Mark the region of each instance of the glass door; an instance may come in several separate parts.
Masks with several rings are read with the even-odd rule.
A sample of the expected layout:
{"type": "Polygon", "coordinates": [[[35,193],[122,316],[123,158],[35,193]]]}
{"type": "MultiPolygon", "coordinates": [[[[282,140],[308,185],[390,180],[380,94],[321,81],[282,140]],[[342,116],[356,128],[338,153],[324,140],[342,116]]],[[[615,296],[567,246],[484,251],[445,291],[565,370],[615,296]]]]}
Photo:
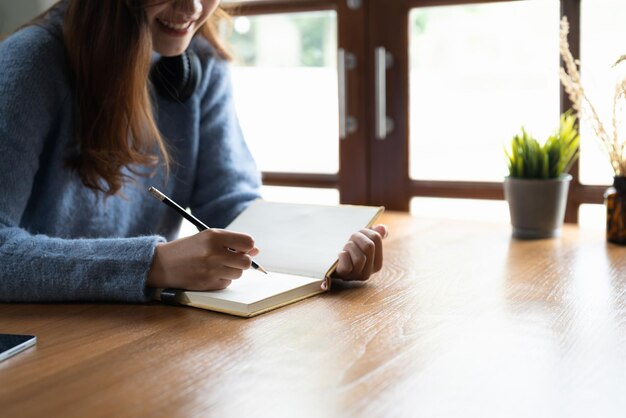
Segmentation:
{"type": "Polygon", "coordinates": [[[366,157],[359,139],[359,109],[352,105],[358,101],[351,97],[359,94],[355,88],[357,84],[358,47],[362,47],[363,35],[358,33],[362,2],[328,1],[278,1],[244,1],[223,3],[233,18],[230,28],[224,32],[235,56],[232,73],[237,110],[246,139],[262,171],[265,186],[264,195],[269,199],[326,203],[366,203],[366,157]]]}
{"type": "Polygon", "coordinates": [[[503,219],[508,216],[502,197],[501,182],[506,173],[503,149],[512,136],[523,126],[540,138],[548,134],[556,127],[559,115],[558,44],[559,0],[486,2],[401,0],[391,3],[380,0],[375,2],[377,16],[385,16],[376,29],[372,54],[382,46],[388,55],[385,67],[375,68],[375,73],[385,72],[387,117],[392,123],[385,138],[375,134],[372,139],[373,155],[385,155],[389,157],[372,161],[376,175],[372,184],[374,197],[390,202],[393,208],[408,210],[412,199],[414,208],[431,207],[433,213],[445,211],[446,206],[471,218],[470,211],[493,214],[503,219]]]}
{"type": "MultiPolygon", "coordinates": [[[[542,141],[557,128],[559,114],[572,107],[559,82],[559,19],[567,15],[570,22],[569,44],[574,56],[580,59],[583,77],[589,80],[588,92],[598,96],[598,101],[610,106],[613,89],[606,85],[616,78],[607,74],[616,58],[626,53],[619,43],[626,31],[620,23],[626,15],[626,9],[619,0],[400,0],[393,1],[373,0],[369,21],[368,55],[372,57],[370,81],[375,86],[370,107],[370,118],[383,128],[370,131],[371,201],[395,209],[424,213],[454,215],[492,219],[508,219],[507,207],[503,201],[502,178],[507,175],[503,148],[522,127],[542,141]]],[[[569,193],[566,221],[577,222],[579,206],[602,203],[602,193],[611,179],[610,168],[583,120],[581,128],[582,147],[580,161],[570,170],[574,178],[569,193]]]]}

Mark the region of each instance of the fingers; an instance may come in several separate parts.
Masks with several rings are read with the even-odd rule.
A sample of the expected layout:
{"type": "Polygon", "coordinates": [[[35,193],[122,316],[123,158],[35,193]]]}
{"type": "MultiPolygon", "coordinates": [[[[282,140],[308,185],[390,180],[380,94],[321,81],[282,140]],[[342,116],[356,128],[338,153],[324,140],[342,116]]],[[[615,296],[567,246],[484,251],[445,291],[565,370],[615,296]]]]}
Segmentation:
{"type": "Polygon", "coordinates": [[[212,290],[222,290],[228,287],[232,282],[231,280],[221,279],[213,286],[212,290]]]}
{"type": "Polygon", "coordinates": [[[348,280],[367,280],[373,273],[377,272],[382,268],[383,262],[383,237],[389,234],[385,225],[377,225],[369,229],[364,229],[352,235],[349,242],[345,245],[343,250],[339,255],[339,260],[336,273],[339,277],[348,280]]]}
{"type": "Polygon", "coordinates": [[[254,240],[250,235],[224,230],[215,229],[210,231],[212,232],[212,246],[215,252],[221,255],[220,261],[223,266],[235,269],[243,270],[250,269],[252,262],[252,255],[258,254],[259,250],[254,245],[254,240]]]}
{"type": "Polygon", "coordinates": [[[344,250],[349,253],[352,263],[353,268],[351,273],[348,277],[349,279],[358,280],[366,280],[371,275],[372,261],[372,256],[368,257],[367,252],[373,252],[373,248],[369,248],[368,242],[363,240],[364,235],[357,233],[352,236],[350,241],[344,246],[344,250]],[[368,247],[368,248],[364,249],[360,246],[368,247]]]}
{"type": "Polygon", "coordinates": [[[209,290],[222,289],[228,286],[232,281],[240,278],[245,270],[251,268],[252,260],[250,254],[258,254],[259,250],[254,245],[254,240],[249,235],[221,230],[207,230],[194,235],[158,245],[155,249],[153,259],[145,283],[150,287],[165,288],[169,287],[193,290],[209,290]]]}
{"type": "Polygon", "coordinates": [[[375,231],[379,233],[380,234],[382,238],[387,238],[388,234],[388,229],[386,225],[382,224],[376,224],[378,225],[373,225],[370,229],[375,231]]]}
{"type": "Polygon", "coordinates": [[[239,252],[246,253],[254,249],[254,240],[251,236],[247,234],[224,230],[216,229],[212,229],[204,232],[209,238],[211,246],[215,249],[222,248],[228,248],[239,252]]]}
{"type": "Polygon", "coordinates": [[[221,264],[226,267],[242,270],[250,269],[252,262],[252,257],[247,254],[238,253],[226,250],[223,255],[223,259],[221,260],[221,264]]]}
{"type": "Polygon", "coordinates": [[[338,257],[339,259],[338,264],[336,270],[337,275],[341,277],[348,277],[351,273],[353,269],[352,263],[350,255],[347,251],[340,252],[338,257]]]}
{"type": "Polygon", "coordinates": [[[382,269],[383,261],[383,237],[387,235],[386,227],[384,231],[385,235],[382,235],[379,231],[369,229],[365,229],[361,231],[374,245],[373,258],[373,263],[372,271],[373,273],[377,272],[382,269]]]}

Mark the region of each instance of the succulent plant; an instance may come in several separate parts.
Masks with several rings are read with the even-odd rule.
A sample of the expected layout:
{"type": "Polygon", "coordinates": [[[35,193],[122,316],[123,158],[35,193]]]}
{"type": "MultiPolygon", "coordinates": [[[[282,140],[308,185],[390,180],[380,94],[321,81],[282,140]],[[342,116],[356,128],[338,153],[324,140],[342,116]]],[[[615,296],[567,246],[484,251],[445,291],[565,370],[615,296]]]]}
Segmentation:
{"type": "Polygon", "coordinates": [[[556,178],[567,173],[579,155],[579,146],[580,138],[576,122],[576,117],[568,111],[560,116],[559,129],[544,142],[543,146],[522,127],[522,132],[513,137],[510,149],[505,149],[510,177],[532,179],[543,179],[556,178]]]}

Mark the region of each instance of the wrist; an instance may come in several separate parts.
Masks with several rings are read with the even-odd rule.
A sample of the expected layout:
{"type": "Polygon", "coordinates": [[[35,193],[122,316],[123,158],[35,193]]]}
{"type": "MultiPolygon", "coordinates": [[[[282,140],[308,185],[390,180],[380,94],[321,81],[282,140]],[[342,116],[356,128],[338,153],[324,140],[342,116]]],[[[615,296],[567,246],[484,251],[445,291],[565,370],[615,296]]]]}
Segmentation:
{"type": "Polygon", "coordinates": [[[159,288],[167,288],[165,274],[162,261],[163,255],[162,253],[165,245],[164,243],[158,243],[155,247],[151,265],[147,275],[146,282],[146,287],[159,288]]]}

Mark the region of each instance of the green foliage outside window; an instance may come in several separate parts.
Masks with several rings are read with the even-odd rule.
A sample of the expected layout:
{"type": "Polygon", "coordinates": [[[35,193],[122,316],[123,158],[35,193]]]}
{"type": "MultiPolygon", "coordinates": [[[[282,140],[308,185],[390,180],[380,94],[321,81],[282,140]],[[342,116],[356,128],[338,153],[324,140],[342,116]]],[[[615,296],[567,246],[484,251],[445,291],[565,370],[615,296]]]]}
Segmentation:
{"type": "MultiPolygon", "coordinates": [[[[298,37],[300,48],[297,57],[302,67],[324,67],[328,65],[329,47],[336,47],[336,39],[330,39],[337,34],[333,29],[337,21],[326,14],[295,14],[291,15],[274,16],[273,18],[284,18],[287,23],[294,27],[298,37]]],[[[244,34],[233,30],[228,39],[231,48],[235,53],[236,63],[245,66],[255,66],[257,62],[257,50],[256,43],[258,38],[262,37],[263,41],[270,41],[273,36],[277,37],[279,42],[282,35],[279,31],[275,35],[268,29],[268,25],[263,26],[260,21],[264,17],[247,17],[250,24],[244,34]]]]}

